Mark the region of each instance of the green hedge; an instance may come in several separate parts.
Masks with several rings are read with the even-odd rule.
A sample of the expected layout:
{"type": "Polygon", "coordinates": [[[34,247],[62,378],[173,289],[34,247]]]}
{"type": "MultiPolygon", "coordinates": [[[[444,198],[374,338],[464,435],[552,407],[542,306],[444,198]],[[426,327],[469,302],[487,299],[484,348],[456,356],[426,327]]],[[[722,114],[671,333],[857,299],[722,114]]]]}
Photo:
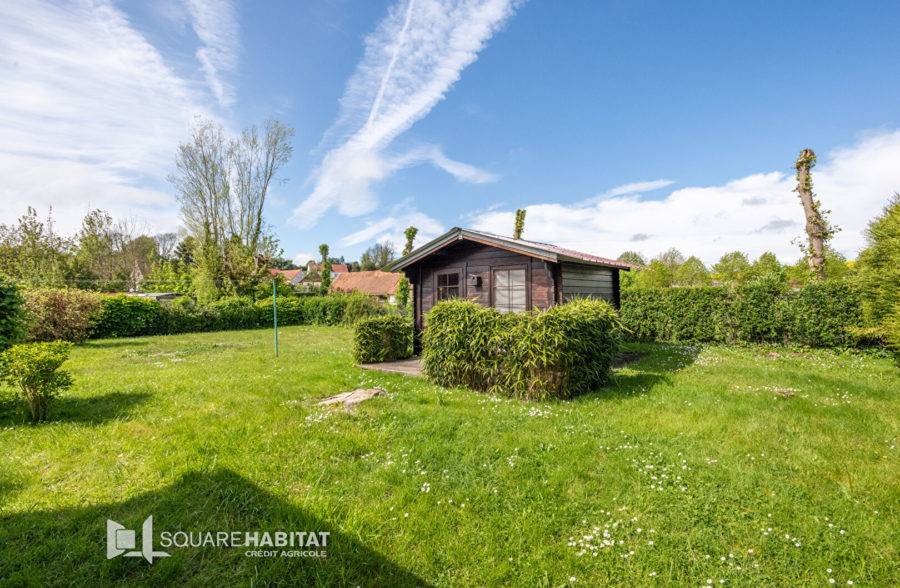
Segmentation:
{"type": "Polygon", "coordinates": [[[4,276],[0,274],[0,352],[19,342],[25,335],[25,316],[23,308],[24,300],[16,284],[4,276]]]}
{"type": "Polygon", "coordinates": [[[355,326],[354,339],[354,356],[357,363],[366,363],[388,361],[408,358],[413,355],[413,325],[410,319],[394,315],[365,318],[357,322],[355,326]]]}
{"type": "MultiPolygon", "coordinates": [[[[272,298],[255,302],[247,298],[226,298],[201,307],[185,296],[169,302],[160,303],[152,299],[125,295],[110,296],[73,289],[40,289],[26,291],[31,327],[27,336],[33,340],[63,340],[78,341],[88,338],[128,337],[271,327],[273,322],[272,298]]],[[[356,293],[306,297],[278,297],[278,325],[352,325],[364,318],[387,314],[387,309],[371,297],[356,293]]],[[[0,307],[6,294],[0,281],[0,307]]]]}
{"type": "Polygon", "coordinates": [[[28,340],[48,342],[59,340],[78,342],[87,339],[94,330],[104,311],[104,302],[108,297],[100,293],[76,289],[58,288],[37,288],[24,291],[28,326],[28,340]]]}
{"type": "Polygon", "coordinates": [[[509,314],[500,314],[494,309],[463,301],[447,301],[437,304],[428,315],[423,340],[422,360],[426,374],[440,386],[464,386],[483,391],[536,400],[552,397],[565,398],[592,391],[609,381],[621,341],[621,323],[614,309],[603,300],[581,299],[540,312],[509,314]]]}
{"type": "Polygon", "coordinates": [[[796,291],[789,291],[775,281],[762,281],[733,289],[722,287],[637,289],[622,290],[620,311],[623,323],[633,340],[643,341],[736,343],[746,342],[793,343],[813,347],[846,347],[861,343],[854,330],[862,325],[858,293],[852,285],[845,283],[828,283],[812,284],[796,291]]]}

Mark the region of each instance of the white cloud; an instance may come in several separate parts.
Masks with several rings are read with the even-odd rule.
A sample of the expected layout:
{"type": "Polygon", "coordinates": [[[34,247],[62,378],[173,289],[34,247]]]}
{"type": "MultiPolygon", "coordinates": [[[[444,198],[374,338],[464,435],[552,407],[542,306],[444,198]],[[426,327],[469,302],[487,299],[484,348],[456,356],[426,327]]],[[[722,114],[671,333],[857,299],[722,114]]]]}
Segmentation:
{"type": "Polygon", "coordinates": [[[320,256],[315,254],[305,253],[300,252],[294,255],[293,259],[293,263],[298,266],[305,266],[309,260],[318,260],[320,256]]]}
{"type": "Polygon", "coordinates": [[[676,183],[672,180],[660,179],[659,180],[635,182],[622,185],[614,188],[594,197],[589,201],[599,201],[607,198],[624,195],[634,195],[657,190],[676,183]]]}
{"type": "Polygon", "coordinates": [[[177,75],[148,41],[132,27],[127,17],[108,1],[54,3],[31,0],[4,0],[0,5],[0,130],[0,222],[11,222],[25,211],[27,204],[41,208],[52,204],[59,231],[72,232],[88,207],[105,207],[115,216],[135,215],[147,220],[153,230],[173,230],[177,225],[175,200],[162,187],[179,141],[185,139],[193,113],[207,113],[202,95],[192,83],[177,75]]]}
{"type": "Polygon", "coordinates": [[[387,217],[375,221],[367,222],[364,228],[342,238],[340,242],[342,246],[351,246],[367,242],[391,242],[398,250],[402,250],[406,240],[404,232],[410,225],[419,228],[415,241],[416,247],[427,242],[444,232],[443,226],[436,220],[416,210],[411,204],[411,200],[407,199],[395,206],[387,217]]]}
{"type": "Polygon", "coordinates": [[[301,227],[314,225],[325,211],[335,205],[343,215],[362,215],[374,210],[377,200],[372,190],[373,185],[401,168],[428,160],[453,175],[460,181],[487,182],[496,179],[493,175],[447,157],[435,146],[426,146],[400,156],[384,154],[392,141],[429,113],[459,78],[463,69],[473,62],[488,40],[513,12],[517,2],[513,0],[408,0],[394,5],[387,16],[367,38],[364,56],[348,83],[341,101],[341,115],[326,135],[326,141],[338,144],[325,155],[314,177],[314,187],[309,197],[295,209],[291,222],[301,227]]]}
{"type": "Polygon", "coordinates": [[[194,32],[203,44],[196,52],[196,57],[200,62],[208,83],[220,105],[226,107],[234,103],[234,88],[223,79],[223,75],[231,72],[237,67],[238,61],[237,51],[240,46],[239,36],[240,32],[235,9],[229,0],[187,0],[194,32]]]}
{"type": "MultiPolygon", "coordinates": [[[[524,237],[614,258],[625,250],[638,250],[650,257],[673,246],[688,255],[696,255],[707,263],[713,263],[724,253],[735,250],[745,251],[753,258],[766,251],[773,251],[783,262],[796,260],[800,254],[790,240],[804,234],[802,208],[794,189],[796,182],[792,172],[771,172],[746,176],[719,186],[681,188],[658,200],[648,200],[624,190],[622,195],[607,197],[599,201],[569,205],[548,203],[528,207],[524,237]]],[[[831,220],[843,229],[834,239],[834,247],[852,259],[864,245],[862,232],[869,220],[879,212],[892,194],[900,189],[900,131],[868,134],[854,145],[828,153],[813,171],[815,190],[825,208],[831,210],[831,220]]],[[[494,211],[481,215],[474,223],[475,228],[510,235],[515,213],[494,211]]]]}

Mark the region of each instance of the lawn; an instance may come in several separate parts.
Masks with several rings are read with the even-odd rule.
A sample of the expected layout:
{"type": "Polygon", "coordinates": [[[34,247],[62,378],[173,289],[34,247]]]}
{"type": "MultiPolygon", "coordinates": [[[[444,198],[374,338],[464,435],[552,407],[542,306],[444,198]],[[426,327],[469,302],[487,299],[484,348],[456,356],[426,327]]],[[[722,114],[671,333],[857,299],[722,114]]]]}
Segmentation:
{"type": "Polygon", "coordinates": [[[900,584],[900,462],[897,449],[900,426],[900,370],[888,359],[821,351],[798,353],[783,349],[631,345],[643,358],[618,371],[612,386],[569,402],[527,403],[432,386],[422,379],[360,371],[351,364],[351,331],[342,328],[292,327],[281,330],[279,359],[273,357],[272,333],[264,330],[88,342],[75,348],[69,366],[77,384],[58,401],[47,425],[26,425],[18,408],[0,401],[0,584],[89,586],[123,583],[202,585],[524,585],[825,585],[884,586],[900,584]],[[136,530],[152,514],[158,550],[161,531],[330,531],[326,559],[245,556],[245,547],[174,547],[151,564],[139,558],[106,558],[106,519],[136,530]],[[377,386],[390,393],[363,403],[354,414],[316,407],[316,399],[355,388],[377,386]]]}

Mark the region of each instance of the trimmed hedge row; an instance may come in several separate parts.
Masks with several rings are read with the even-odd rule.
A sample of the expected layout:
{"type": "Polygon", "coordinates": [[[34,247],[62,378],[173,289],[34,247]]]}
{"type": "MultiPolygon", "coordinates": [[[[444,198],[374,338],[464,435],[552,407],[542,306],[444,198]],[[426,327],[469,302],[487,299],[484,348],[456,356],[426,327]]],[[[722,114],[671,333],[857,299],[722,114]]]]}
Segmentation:
{"type": "MultiPolygon", "coordinates": [[[[245,298],[227,298],[200,307],[186,296],[171,302],[160,303],[154,300],[121,294],[111,296],[71,289],[36,289],[25,291],[29,339],[37,341],[69,340],[80,341],[89,338],[110,338],[248,329],[273,326],[272,298],[255,302],[245,298]]],[[[362,318],[381,315],[387,312],[378,302],[362,294],[334,294],[329,296],[278,298],[278,325],[351,325],[362,318]]]]}
{"type": "Polygon", "coordinates": [[[356,363],[365,363],[389,361],[410,358],[413,354],[413,325],[412,320],[394,315],[367,318],[356,322],[354,336],[354,355],[356,363]]]}
{"type": "Polygon", "coordinates": [[[4,276],[0,274],[0,352],[20,341],[25,335],[24,323],[23,298],[16,284],[4,276]]]}
{"type": "Polygon", "coordinates": [[[502,314],[491,308],[485,308],[471,302],[452,300],[439,303],[429,313],[423,339],[422,360],[425,372],[435,383],[444,386],[463,386],[483,391],[536,400],[552,397],[563,398],[590,392],[609,381],[621,341],[621,324],[615,310],[607,302],[591,299],[580,299],[543,311],[527,313],[502,314]]]}
{"type": "Polygon", "coordinates": [[[733,289],[718,287],[692,288],[633,289],[622,291],[620,315],[630,338],[641,341],[722,342],[726,343],[747,342],[793,343],[812,347],[849,347],[864,343],[856,333],[862,322],[858,293],[853,286],[845,283],[828,283],[812,284],[796,291],[786,291],[775,281],[762,281],[733,289]]]}

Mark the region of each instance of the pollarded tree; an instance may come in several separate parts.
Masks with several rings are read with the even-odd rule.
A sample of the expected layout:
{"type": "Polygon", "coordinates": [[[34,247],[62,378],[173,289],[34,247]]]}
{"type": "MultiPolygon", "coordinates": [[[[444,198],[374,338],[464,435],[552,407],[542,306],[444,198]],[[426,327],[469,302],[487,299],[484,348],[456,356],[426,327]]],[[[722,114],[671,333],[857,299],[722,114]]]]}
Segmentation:
{"type": "Polygon", "coordinates": [[[331,277],[332,265],[328,257],[329,247],[326,243],[319,246],[319,251],[322,258],[321,265],[321,287],[323,292],[327,292],[332,280],[331,277]]]}
{"type": "Polygon", "coordinates": [[[406,239],[406,244],[403,251],[402,255],[407,255],[413,251],[414,247],[414,241],[418,231],[417,227],[411,226],[404,231],[406,239]]]}
{"type": "Polygon", "coordinates": [[[806,222],[805,227],[808,239],[808,246],[805,250],[805,256],[808,262],[809,270],[815,281],[824,281],[826,277],[826,259],[825,252],[826,246],[838,229],[830,224],[827,218],[828,211],[822,209],[820,202],[813,193],[811,171],[816,162],[816,157],[812,149],[803,149],[800,154],[794,166],[797,171],[796,177],[799,185],[794,189],[798,194],[804,209],[806,222]]]}

